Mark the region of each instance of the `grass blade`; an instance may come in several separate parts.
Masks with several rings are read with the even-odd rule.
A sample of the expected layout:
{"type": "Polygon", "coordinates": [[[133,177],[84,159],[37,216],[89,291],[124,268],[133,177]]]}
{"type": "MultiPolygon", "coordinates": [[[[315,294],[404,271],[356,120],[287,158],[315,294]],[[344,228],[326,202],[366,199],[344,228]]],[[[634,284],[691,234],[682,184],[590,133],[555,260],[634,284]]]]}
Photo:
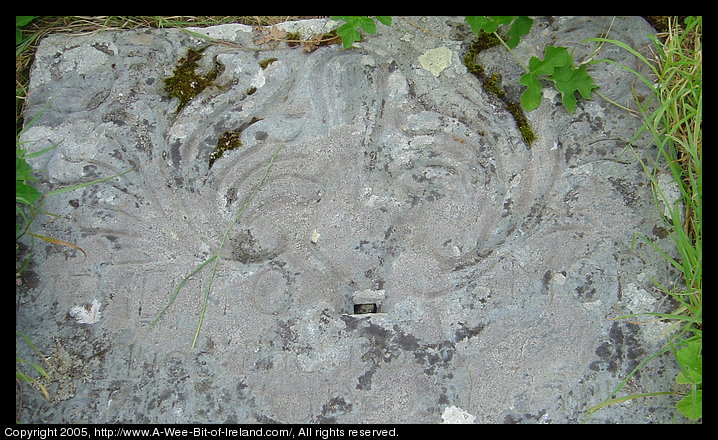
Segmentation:
{"type": "MultiPolygon", "coordinates": [[[[221,242],[219,249],[215,255],[216,256],[220,255],[227,238],[228,234],[239,218],[252,201],[267,178],[275,160],[279,153],[285,147],[281,143],[275,150],[266,166],[262,176],[245,203],[241,207],[226,229],[221,242]]],[[[211,288],[216,272],[219,259],[216,259],[212,271],[208,285],[205,291],[204,298],[200,312],[200,315],[191,347],[195,347],[204,318],[211,288]]]]}
{"type": "Polygon", "coordinates": [[[48,197],[79,189],[99,183],[121,176],[133,171],[138,170],[139,166],[133,168],[114,175],[109,177],[99,179],[88,182],[77,184],[51,191],[45,194],[45,197],[48,197]]]}
{"type": "Polygon", "coordinates": [[[77,245],[61,240],[32,233],[28,233],[32,236],[43,240],[52,244],[70,247],[80,251],[87,259],[87,254],[82,248],[77,245]]]}
{"type": "Polygon", "coordinates": [[[35,379],[31,377],[26,375],[20,371],[16,369],[16,380],[22,380],[33,385],[37,385],[40,389],[46,399],[50,400],[48,391],[40,382],[35,379]]]}
{"type": "Polygon", "coordinates": [[[644,397],[648,397],[662,395],[671,395],[676,393],[672,392],[656,392],[648,393],[634,394],[626,396],[620,398],[610,399],[603,402],[588,409],[585,413],[587,417],[594,412],[606,406],[631,400],[644,397]]]}
{"type": "Polygon", "coordinates": [[[22,157],[26,159],[29,158],[33,158],[41,155],[55,148],[60,145],[63,141],[59,141],[61,142],[54,143],[50,146],[35,152],[31,153],[22,153],[22,157]]]}
{"type": "Polygon", "coordinates": [[[168,302],[165,306],[160,312],[153,320],[150,324],[150,326],[154,326],[164,315],[165,313],[173,303],[188,279],[193,276],[208,264],[214,260],[219,256],[215,254],[197,266],[186,276],[182,279],[178,285],[173,291],[168,302]]]}

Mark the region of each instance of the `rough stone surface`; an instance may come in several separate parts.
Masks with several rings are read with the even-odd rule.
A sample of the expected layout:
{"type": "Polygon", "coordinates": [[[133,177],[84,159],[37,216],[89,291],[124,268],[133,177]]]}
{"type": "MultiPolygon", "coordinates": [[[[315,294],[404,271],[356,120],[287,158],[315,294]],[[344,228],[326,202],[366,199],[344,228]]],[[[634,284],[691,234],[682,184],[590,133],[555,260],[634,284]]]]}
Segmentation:
{"type": "MultiPolygon", "coordinates": [[[[47,199],[43,207],[57,216],[37,216],[35,232],[76,244],[88,254],[38,241],[33,242],[35,287],[19,287],[17,325],[55,365],[53,380],[46,383],[52,402],[26,387],[22,423],[210,422],[441,423],[448,409],[457,408],[475,423],[575,423],[662,341],[658,328],[608,319],[662,304],[649,278],[666,281],[675,276],[654,252],[632,238],[642,233],[671,253],[648,187],[635,157],[619,154],[638,128],[638,120],[602,99],[582,100],[570,116],[548,90],[540,108],[527,114],[538,140],[527,149],[510,114],[465,68],[461,59],[472,37],[461,17],[399,18],[348,51],[334,45],[306,53],[281,43],[275,50],[255,51],[220,44],[206,47],[199,70],[209,72],[215,61],[224,66],[214,83],[176,114],[177,100],[166,97],[162,83],[189,49],[208,44],[180,30],[109,31],[85,36],[52,35],[41,41],[31,74],[28,116],[43,111],[21,138],[30,152],[58,143],[57,148],[32,160],[45,191],[138,168],[119,178],[47,199]],[[196,348],[190,348],[211,269],[209,265],[189,279],[161,321],[149,326],[183,278],[218,250],[224,232],[259,180],[277,146],[284,144],[264,185],[233,228],[222,251],[196,348]],[[383,314],[351,317],[352,294],[365,289],[384,290],[383,314]],[[439,46],[451,52],[451,62],[436,75],[423,68],[418,57],[439,46]],[[222,134],[241,127],[241,147],[224,153],[209,169],[208,160],[222,134]],[[98,305],[94,319],[77,320],[72,307],[98,305]],[[263,69],[259,61],[277,58],[263,69]]],[[[539,17],[514,52],[520,60],[542,55],[546,44],[569,46],[576,61],[585,60],[594,47],[582,41],[607,30],[611,17],[539,17]]],[[[589,422],[664,422],[674,420],[673,397],[663,396],[600,409],[589,422]]],[[[669,390],[677,369],[670,358],[660,358],[629,383],[621,393],[669,390]]],[[[628,105],[634,78],[614,66],[599,64],[588,68],[605,96],[628,105]]],[[[501,46],[477,56],[489,72],[499,73],[509,96],[518,100],[521,69],[501,46]]],[[[648,46],[651,29],[640,17],[616,18],[610,36],[642,50],[648,46]]],[[[254,48],[251,27],[227,25],[198,31],[254,48]]],[[[333,25],[324,20],[288,24],[306,37],[333,25]]],[[[604,45],[597,56],[637,66],[630,54],[604,45]]],[[[651,146],[637,142],[647,155],[651,146]]]]}

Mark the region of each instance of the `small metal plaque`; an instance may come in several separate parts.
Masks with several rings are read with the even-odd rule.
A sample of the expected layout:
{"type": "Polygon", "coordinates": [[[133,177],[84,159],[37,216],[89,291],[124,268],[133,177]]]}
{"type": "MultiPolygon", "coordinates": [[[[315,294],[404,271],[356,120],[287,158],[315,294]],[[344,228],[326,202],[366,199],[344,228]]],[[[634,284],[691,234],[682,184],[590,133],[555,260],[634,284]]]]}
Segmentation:
{"type": "Polygon", "coordinates": [[[354,314],[361,314],[376,313],[378,312],[378,308],[377,304],[371,303],[369,304],[354,304],[354,314]]]}

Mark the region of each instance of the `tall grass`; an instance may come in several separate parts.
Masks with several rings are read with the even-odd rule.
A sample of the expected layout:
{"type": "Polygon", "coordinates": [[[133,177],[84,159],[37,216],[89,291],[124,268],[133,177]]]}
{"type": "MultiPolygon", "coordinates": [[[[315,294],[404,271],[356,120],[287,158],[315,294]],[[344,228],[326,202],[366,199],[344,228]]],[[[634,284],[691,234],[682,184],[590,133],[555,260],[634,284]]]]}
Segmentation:
{"type": "MultiPolygon", "coordinates": [[[[686,17],[684,24],[674,18],[669,19],[669,30],[664,34],[653,38],[656,59],[650,60],[623,42],[602,38],[591,40],[613,44],[630,52],[650,69],[651,78],[610,60],[596,60],[615,64],[632,73],[652,91],[653,101],[642,102],[635,100],[643,125],[629,144],[651,183],[654,200],[678,254],[677,258],[672,257],[643,235],[638,238],[655,250],[662,258],[678,271],[679,277],[669,286],[652,279],[655,287],[673,299],[677,307],[670,313],[643,313],[638,315],[654,315],[656,319],[667,320],[673,324],[673,330],[660,350],[642,361],[611,393],[612,398],[632,376],[649,361],[668,351],[674,354],[681,371],[676,377],[676,383],[687,389],[676,404],[677,411],[694,421],[702,417],[702,17],[686,17]],[[649,134],[656,149],[656,155],[642,160],[631,144],[644,133],[649,134]],[[659,175],[669,173],[680,193],[678,200],[673,200],[659,181],[659,175]]],[[[635,398],[677,393],[671,390],[608,399],[588,410],[589,414],[607,405],[635,398]]],[[[626,315],[617,318],[629,318],[637,315],[626,315]]]]}

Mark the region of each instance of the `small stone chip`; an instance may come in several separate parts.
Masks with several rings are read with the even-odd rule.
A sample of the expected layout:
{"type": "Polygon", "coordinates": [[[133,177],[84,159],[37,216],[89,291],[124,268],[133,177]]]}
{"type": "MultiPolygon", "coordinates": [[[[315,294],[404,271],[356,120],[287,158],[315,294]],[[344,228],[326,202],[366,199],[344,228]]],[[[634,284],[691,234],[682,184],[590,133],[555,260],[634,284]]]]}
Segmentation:
{"type": "Polygon", "coordinates": [[[442,415],[442,424],[471,424],[475,423],[475,416],[468,413],[462,409],[455,406],[446,407],[442,415]]]}

